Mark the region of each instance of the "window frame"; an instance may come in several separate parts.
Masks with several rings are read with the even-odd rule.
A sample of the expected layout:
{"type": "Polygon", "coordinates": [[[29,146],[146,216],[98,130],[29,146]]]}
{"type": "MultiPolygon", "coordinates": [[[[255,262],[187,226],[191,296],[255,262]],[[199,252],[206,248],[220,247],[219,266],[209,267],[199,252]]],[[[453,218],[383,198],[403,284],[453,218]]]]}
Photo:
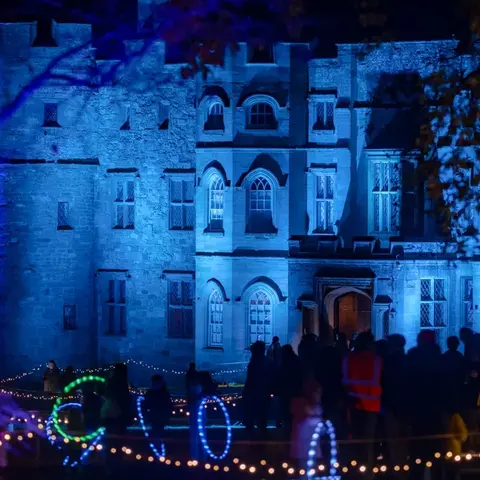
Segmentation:
{"type": "Polygon", "coordinates": [[[104,302],[107,308],[108,318],[104,318],[104,334],[107,336],[126,337],[128,332],[127,324],[128,320],[127,307],[127,278],[117,278],[109,277],[107,280],[107,300],[104,302]],[[122,300],[120,292],[122,283],[124,287],[124,293],[123,302],[122,300]],[[113,283],[113,298],[111,295],[111,286],[113,283]],[[113,326],[112,324],[111,313],[113,308],[113,326]],[[123,310],[123,322],[121,313],[123,310]],[[117,309],[119,310],[118,315],[117,314],[117,309]]]}
{"type": "Polygon", "coordinates": [[[121,178],[117,176],[112,176],[113,188],[112,195],[114,199],[112,203],[113,205],[112,220],[114,230],[134,230],[136,221],[135,207],[137,192],[137,187],[135,177],[128,176],[121,178]],[[131,207],[132,215],[132,224],[125,223],[125,217],[128,223],[128,217],[129,207],[131,207]],[[129,182],[133,185],[133,195],[131,199],[128,196],[129,192],[128,187],[129,182]],[[119,207],[121,207],[122,213],[122,225],[119,224],[119,207]],[[122,190],[122,199],[119,199],[119,185],[123,183],[122,190]]]}
{"type": "Polygon", "coordinates": [[[207,231],[216,232],[224,232],[225,205],[225,182],[223,178],[220,174],[215,172],[211,174],[208,181],[207,192],[207,231]],[[214,210],[222,210],[221,219],[213,219],[212,217],[212,191],[222,192],[221,206],[222,208],[213,209],[214,210]],[[212,183],[221,183],[222,188],[214,190],[212,188],[212,183]],[[218,226],[214,226],[212,222],[218,221],[218,226]]]}
{"type": "Polygon", "coordinates": [[[209,103],[206,113],[206,120],[203,128],[205,132],[221,132],[225,130],[225,107],[222,101],[216,99],[209,103]],[[220,114],[216,113],[212,113],[212,110],[217,107],[222,110],[220,114]],[[217,117],[221,118],[221,122],[217,124],[213,119],[213,117],[217,117]]]}
{"type": "Polygon", "coordinates": [[[420,287],[419,316],[420,330],[447,330],[449,323],[448,300],[447,296],[448,288],[448,279],[443,277],[423,276],[420,279],[420,287]],[[443,325],[435,325],[435,305],[439,304],[443,306],[443,325]],[[429,304],[429,321],[430,325],[422,326],[422,305],[426,305],[429,304]],[[443,281],[443,299],[435,299],[435,281],[443,281]],[[430,290],[429,299],[422,299],[422,282],[427,281],[430,283],[429,291],[430,290]]]}
{"type": "Polygon", "coordinates": [[[195,294],[196,284],[193,274],[185,273],[186,274],[168,275],[166,276],[167,284],[167,330],[166,334],[168,339],[185,340],[195,340],[195,294]],[[182,311],[182,316],[181,335],[173,331],[172,322],[172,311],[182,311]],[[180,282],[182,294],[181,303],[177,304],[171,303],[172,288],[172,284],[180,282]],[[191,295],[191,304],[184,304],[183,293],[183,283],[188,283],[192,286],[191,295]],[[190,327],[191,331],[191,335],[185,334],[188,329],[185,324],[185,317],[183,312],[190,310],[191,314],[190,318],[192,323],[190,327]]]}
{"type": "MultiPolygon", "coordinates": [[[[274,312],[276,303],[274,298],[272,294],[266,289],[261,286],[248,293],[247,299],[247,329],[246,334],[247,344],[247,348],[256,342],[252,342],[252,335],[251,331],[252,321],[252,301],[253,297],[262,294],[268,299],[270,307],[270,333],[265,333],[265,328],[264,328],[263,339],[258,338],[259,336],[258,332],[256,333],[257,337],[256,341],[260,340],[265,342],[267,344],[269,343],[268,334],[272,339],[274,330],[274,312]]],[[[265,327],[265,323],[264,322],[262,327],[265,327]]]]}
{"type": "Polygon", "coordinates": [[[176,232],[184,231],[189,232],[195,231],[196,225],[195,199],[196,193],[195,178],[193,173],[168,174],[168,187],[169,209],[168,221],[169,223],[169,231],[176,232]],[[182,216],[182,227],[177,227],[172,225],[172,214],[173,210],[172,207],[178,207],[181,206],[182,216]],[[173,191],[172,186],[172,182],[182,182],[182,197],[181,201],[172,200],[172,195],[173,191]],[[191,200],[185,200],[185,190],[184,183],[187,182],[191,182],[193,197],[191,200]],[[187,211],[185,207],[191,207],[193,210],[192,216],[193,220],[192,226],[186,226],[187,211]]]}
{"type": "Polygon", "coordinates": [[[254,103],[248,108],[247,113],[247,124],[246,128],[249,130],[276,130],[277,126],[277,121],[275,109],[270,103],[263,101],[259,101],[254,103]],[[254,124],[252,121],[252,115],[256,115],[259,119],[262,114],[265,118],[268,112],[260,112],[254,113],[253,109],[257,108],[262,105],[268,107],[271,111],[272,121],[269,123],[258,123],[254,124]]]}
{"type": "Polygon", "coordinates": [[[61,128],[61,126],[58,121],[59,111],[59,106],[57,102],[53,102],[49,101],[50,102],[44,102],[43,107],[43,120],[42,127],[47,128],[61,128]],[[51,120],[47,120],[47,112],[48,108],[51,108],[54,107],[55,114],[55,118],[51,120]]]}
{"type": "Polygon", "coordinates": [[[308,235],[330,236],[335,235],[335,231],[338,221],[336,217],[336,211],[337,211],[335,199],[336,195],[337,171],[337,163],[332,163],[332,164],[320,166],[310,167],[307,170],[307,212],[309,220],[308,231],[308,235]],[[318,203],[322,200],[326,200],[332,203],[332,231],[325,231],[318,228],[317,213],[318,203]],[[317,197],[318,178],[323,176],[328,177],[332,177],[333,181],[333,199],[321,199],[317,197]]]}
{"type": "Polygon", "coordinates": [[[377,237],[394,237],[400,234],[402,222],[402,166],[400,156],[396,153],[381,152],[377,153],[367,152],[368,166],[368,225],[369,235],[377,237]],[[375,186],[375,174],[377,165],[379,165],[380,171],[380,175],[383,179],[383,174],[385,166],[392,166],[397,168],[398,183],[396,188],[392,187],[391,174],[388,174],[388,181],[389,187],[384,191],[381,184],[378,191],[375,186]],[[387,229],[383,229],[383,210],[384,206],[383,197],[387,198],[388,217],[390,218],[390,223],[387,229]],[[378,230],[376,229],[375,220],[376,197],[378,197],[379,213],[379,226],[378,230]],[[396,225],[393,225],[392,218],[392,207],[395,195],[396,197],[396,225]]]}
{"type": "Polygon", "coordinates": [[[77,305],[75,304],[64,304],[63,309],[63,328],[65,331],[69,331],[76,330],[77,328],[77,305]],[[73,315],[67,315],[67,310],[70,309],[73,311],[73,315]],[[71,320],[72,316],[73,318],[73,323],[71,320]]]}
{"type": "Polygon", "coordinates": [[[337,132],[337,123],[336,114],[338,98],[336,93],[324,92],[326,93],[316,93],[310,94],[308,98],[309,118],[309,129],[310,139],[315,142],[324,139],[329,142],[335,140],[337,132]],[[326,128],[326,110],[329,103],[333,104],[332,121],[332,128],[326,128]],[[318,121],[318,109],[321,104],[324,104],[324,123],[321,125],[318,121]]]}
{"type": "MultiPolygon", "coordinates": [[[[322,172],[315,175],[315,190],[314,194],[315,200],[315,233],[326,235],[334,235],[335,219],[335,182],[336,172],[322,172]],[[327,207],[330,207],[331,223],[331,229],[327,224],[324,228],[320,226],[318,221],[319,215],[319,209],[321,204],[325,204],[325,212],[327,212],[327,207]],[[318,184],[321,179],[325,179],[325,193],[323,198],[320,198],[318,192],[318,184]],[[327,198],[328,183],[328,179],[331,179],[332,187],[332,194],[331,198],[327,198]]],[[[324,223],[326,223],[328,215],[325,213],[324,223]]]]}
{"type": "Polygon", "coordinates": [[[475,323],[474,314],[474,284],[472,276],[462,276],[461,279],[461,327],[473,328],[475,323]],[[471,282],[471,299],[466,299],[467,286],[467,282],[471,282]],[[467,319],[469,315],[467,313],[467,309],[469,309],[471,313],[471,322],[468,322],[467,319]]]}
{"type": "Polygon", "coordinates": [[[225,301],[224,296],[218,287],[213,287],[208,296],[207,301],[207,348],[224,348],[224,311],[225,301]],[[218,312],[212,312],[212,299],[215,295],[220,301],[215,303],[215,305],[221,304],[221,322],[212,322],[212,316],[216,314],[218,316],[218,312]],[[213,332],[213,327],[216,325],[220,325],[221,333],[213,332]],[[220,335],[221,341],[213,341],[213,335],[220,335]]]}
{"type": "Polygon", "coordinates": [[[320,100],[316,102],[315,109],[315,122],[312,127],[312,130],[319,132],[335,132],[335,102],[332,100],[320,100]],[[332,105],[331,124],[329,124],[328,117],[328,105],[332,105]],[[321,121],[320,119],[319,110],[322,105],[322,110],[321,121]]]}
{"type": "Polygon", "coordinates": [[[70,217],[70,203],[71,202],[62,200],[57,202],[57,230],[62,231],[68,230],[72,230],[74,228],[71,226],[70,217]],[[66,208],[64,209],[65,215],[65,223],[61,223],[60,221],[61,213],[60,215],[61,209],[60,205],[66,205],[66,208]]]}
{"type": "MultiPolygon", "coordinates": [[[[279,187],[278,181],[276,179],[271,173],[264,169],[256,169],[246,179],[246,220],[246,234],[263,235],[275,234],[279,231],[276,226],[276,211],[277,191],[279,187]],[[252,229],[251,224],[252,211],[251,207],[252,203],[252,187],[255,182],[261,178],[265,179],[271,187],[271,201],[270,199],[271,207],[271,227],[269,230],[265,229],[264,231],[256,231],[256,229],[252,229]]],[[[265,209],[260,211],[266,211],[265,209]]]]}

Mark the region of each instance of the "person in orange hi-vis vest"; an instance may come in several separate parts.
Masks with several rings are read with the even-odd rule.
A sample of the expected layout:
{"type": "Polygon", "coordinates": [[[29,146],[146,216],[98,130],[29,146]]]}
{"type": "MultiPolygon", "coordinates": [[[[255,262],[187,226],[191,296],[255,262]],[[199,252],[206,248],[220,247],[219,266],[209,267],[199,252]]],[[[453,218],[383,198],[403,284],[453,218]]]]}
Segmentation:
{"type": "Polygon", "coordinates": [[[356,339],[354,349],[343,361],[343,384],[350,401],[349,415],[350,419],[350,430],[354,439],[363,439],[367,443],[353,443],[353,450],[357,459],[368,462],[369,470],[373,467],[374,457],[374,443],[376,427],[381,409],[381,402],[382,388],[381,383],[383,367],[382,359],[374,353],[374,337],[369,331],[360,333],[356,339]]]}

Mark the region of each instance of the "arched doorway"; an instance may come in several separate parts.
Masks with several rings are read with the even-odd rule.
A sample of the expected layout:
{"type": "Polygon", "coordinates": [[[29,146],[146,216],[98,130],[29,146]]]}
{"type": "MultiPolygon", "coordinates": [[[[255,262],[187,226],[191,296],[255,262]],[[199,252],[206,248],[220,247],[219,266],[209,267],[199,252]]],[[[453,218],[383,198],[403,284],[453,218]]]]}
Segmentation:
{"type": "Polygon", "coordinates": [[[349,341],[353,334],[372,329],[372,302],[371,298],[365,291],[351,287],[341,287],[328,293],[324,300],[329,322],[332,327],[347,335],[349,341]]]}

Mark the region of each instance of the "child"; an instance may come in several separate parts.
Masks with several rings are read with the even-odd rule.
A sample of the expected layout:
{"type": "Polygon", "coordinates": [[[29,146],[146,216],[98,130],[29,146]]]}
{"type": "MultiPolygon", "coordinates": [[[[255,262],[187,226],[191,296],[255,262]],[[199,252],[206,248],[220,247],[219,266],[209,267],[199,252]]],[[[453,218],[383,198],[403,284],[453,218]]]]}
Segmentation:
{"type": "Polygon", "coordinates": [[[322,411],[320,405],[322,393],[320,385],[313,379],[304,382],[301,396],[297,397],[292,400],[291,408],[293,417],[292,428],[291,451],[291,457],[299,462],[300,467],[305,468],[308,458],[308,453],[313,434],[318,424],[322,419],[322,411]]]}
{"type": "Polygon", "coordinates": [[[171,397],[163,376],[159,375],[154,375],[152,378],[152,386],[145,396],[145,408],[149,413],[149,417],[152,429],[150,436],[154,439],[161,439],[164,435],[164,430],[169,420],[172,407],[171,397]]]}

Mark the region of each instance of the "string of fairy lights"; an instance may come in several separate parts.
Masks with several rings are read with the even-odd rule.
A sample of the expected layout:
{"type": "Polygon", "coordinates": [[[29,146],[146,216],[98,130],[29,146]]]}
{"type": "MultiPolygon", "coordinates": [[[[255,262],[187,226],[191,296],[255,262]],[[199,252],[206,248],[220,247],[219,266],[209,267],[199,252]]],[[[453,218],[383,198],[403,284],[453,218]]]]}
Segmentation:
{"type": "MultiPolygon", "coordinates": [[[[147,369],[153,371],[171,375],[184,375],[185,371],[166,369],[140,360],[128,359],[124,363],[128,365],[139,366],[147,369]]],[[[7,377],[0,379],[0,385],[14,382],[36,374],[45,369],[45,364],[40,364],[27,371],[14,376],[7,377]]],[[[76,373],[81,374],[97,374],[107,372],[114,369],[115,365],[110,365],[105,367],[79,369],[75,369],[76,373]]],[[[212,372],[212,376],[223,376],[246,372],[246,367],[235,369],[229,369],[212,372]]]]}
{"type": "MultiPolygon", "coordinates": [[[[81,408],[81,403],[75,402],[62,403],[69,399],[69,394],[76,391],[85,382],[105,382],[104,378],[90,374],[77,379],[65,387],[62,395],[56,399],[51,415],[45,420],[32,414],[30,418],[16,419],[18,423],[32,424],[31,420],[37,420],[37,431],[10,432],[0,435],[0,449],[13,442],[22,442],[32,439],[37,435],[42,438],[45,430],[50,444],[61,450],[66,450],[79,445],[80,451],[77,459],[70,449],[63,462],[65,466],[73,467],[85,462],[92,453],[101,451],[110,455],[121,455],[137,461],[159,462],[168,466],[190,468],[203,468],[208,471],[217,472],[227,472],[234,468],[242,472],[252,474],[266,474],[271,475],[282,472],[289,476],[298,475],[310,478],[320,476],[326,480],[337,480],[341,475],[351,472],[381,474],[389,472],[406,472],[416,467],[431,468],[435,462],[448,461],[456,463],[467,462],[480,458],[479,453],[471,453],[456,455],[450,451],[444,454],[437,452],[430,459],[410,458],[406,463],[394,465],[380,464],[370,467],[354,459],[343,463],[339,461],[334,426],[328,421],[319,423],[312,437],[308,453],[308,461],[304,468],[295,467],[286,462],[276,464],[262,460],[258,463],[244,462],[235,457],[230,465],[226,458],[232,445],[232,427],[226,405],[236,406],[232,397],[223,398],[212,396],[203,400],[197,412],[198,430],[203,449],[211,461],[186,460],[174,459],[167,455],[164,443],[160,453],[151,440],[144,420],[141,406],[143,397],[137,396],[137,417],[145,438],[150,444],[150,453],[135,452],[127,444],[120,448],[103,449],[102,441],[105,431],[101,426],[94,432],[83,435],[67,433],[68,417],[60,414],[66,408],[81,408]],[[212,452],[206,438],[205,412],[206,408],[220,408],[224,416],[227,435],[224,451],[217,455],[212,452]],[[321,434],[330,437],[330,455],[327,462],[317,462],[316,455],[321,434]]],[[[185,411],[180,404],[178,413],[185,411]]],[[[11,421],[16,421],[12,416],[11,421]]]]}
{"type": "MultiPolygon", "coordinates": [[[[354,459],[342,464],[338,461],[332,464],[320,462],[313,466],[309,465],[309,472],[304,468],[298,468],[287,462],[275,464],[262,460],[258,462],[246,462],[236,457],[229,461],[219,462],[177,459],[167,456],[161,456],[157,458],[151,453],[135,450],[127,445],[117,448],[105,449],[101,442],[90,445],[76,437],[73,441],[64,438],[62,442],[66,445],[78,445],[82,451],[88,451],[90,455],[94,451],[114,455],[123,455],[127,459],[152,463],[157,462],[172,467],[197,468],[215,472],[228,472],[234,469],[251,474],[264,474],[273,475],[280,472],[284,472],[288,475],[312,475],[313,471],[330,479],[329,471],[331,467],[335,468],[339,475],[351,472],[381,474],[389,472],[409,472],[412,468],[419,467],[432,468],[436,462],[447,461],[457,464],[469,463],[480,458],[480,453],[467,453],[456,455],[450,451],[445,453],[436,452],[432,458],[426,459],[415,458],[401,464],[391,465],[381,464],[370,467],[354,459]]],[[[39,434],[31,431],[22,433],[6,433],[0,436],[0,448],[18,442],[34,441],[39,434]]],[[[46,427],[39,423],[38,427],[41,431],[46,427]]],[[[59,439],[54,435],[49,439],[55,441],[59,439]]]]}

